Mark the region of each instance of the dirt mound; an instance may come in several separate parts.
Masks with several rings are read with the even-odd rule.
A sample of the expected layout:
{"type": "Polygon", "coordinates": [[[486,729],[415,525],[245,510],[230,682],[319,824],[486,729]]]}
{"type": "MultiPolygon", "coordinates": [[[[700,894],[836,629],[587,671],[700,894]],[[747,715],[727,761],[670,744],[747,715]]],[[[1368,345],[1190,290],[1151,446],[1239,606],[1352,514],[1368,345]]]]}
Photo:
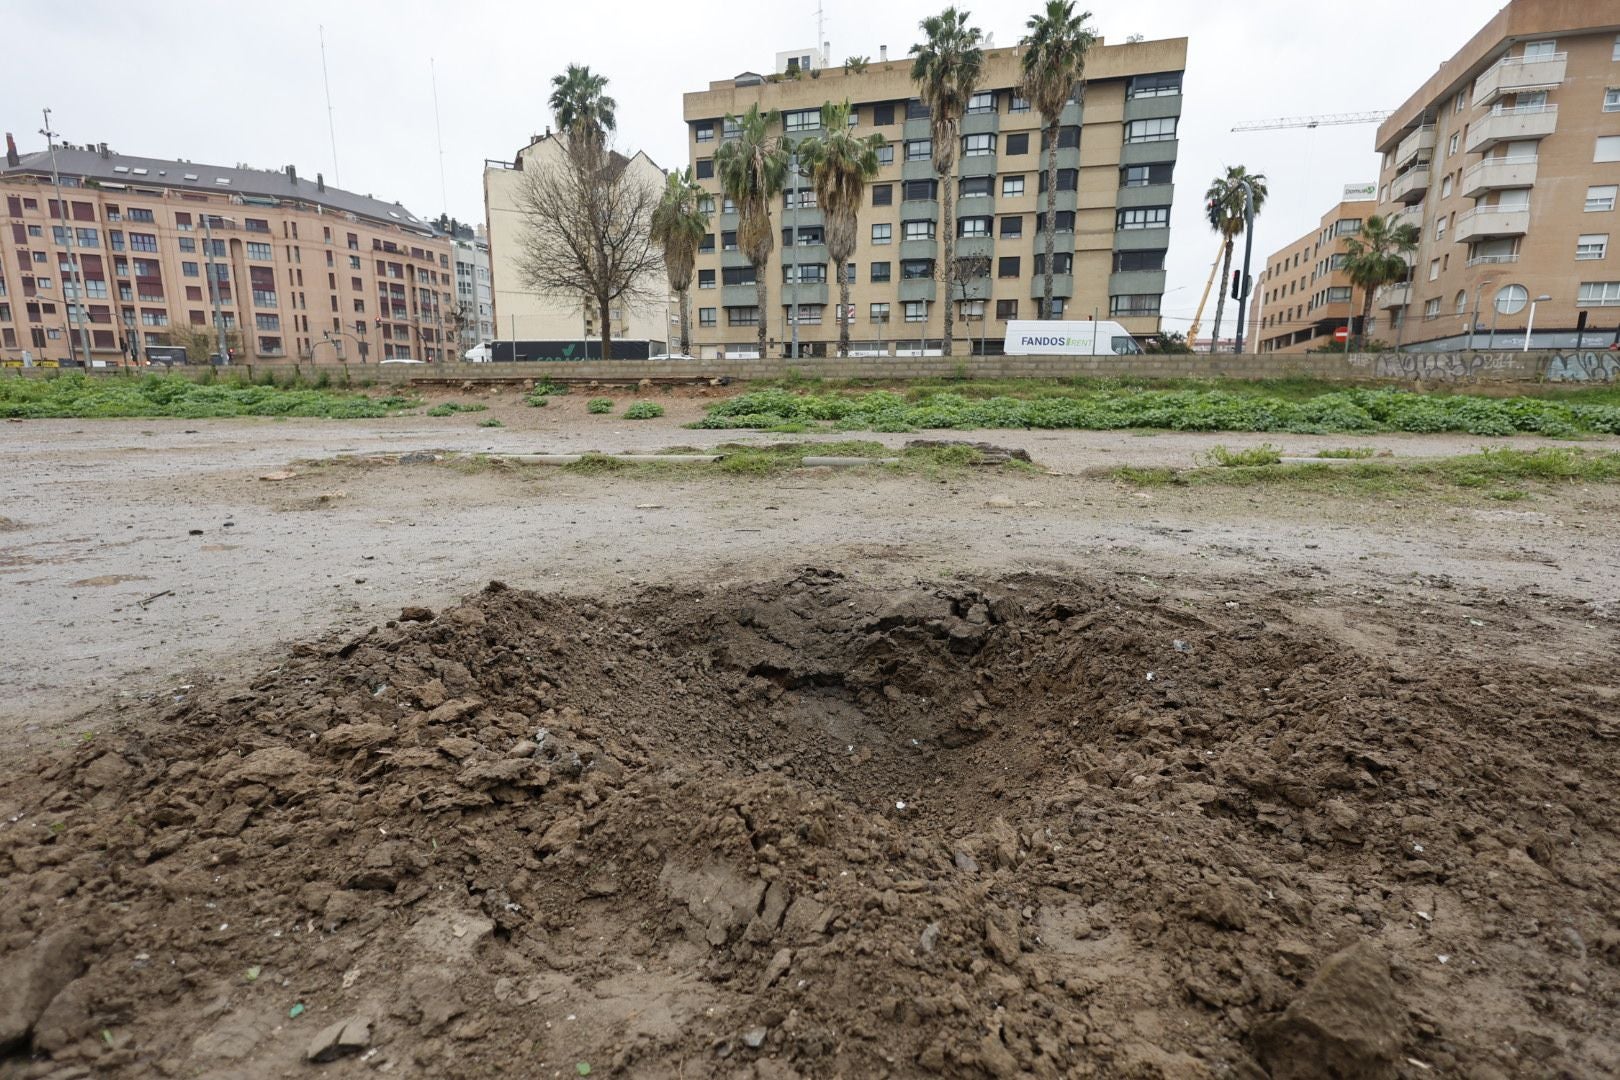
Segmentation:
{"type": "Polygon", "coordinates": [[[714,1076],[744,1078],[918,1076],[1320,1077],[1598,1075],[1620,1069],[1620,846],[1616,842],[1617,725],[1606,673],[1509,668],[1414,656],[1405,667],[1372,661],[1271,614],[1037,577],[892,591],[809,570],[788,580],[727,589],[653,590],[618,604],[537,596],[494,584],[466,605],[290,651],[250,684],[192,690],[159,715],[45,760],[0,786],[0,1036],[11,1048],[0,1077],[83,1074],[247,1077],[302,1074],[714,1076]]]}

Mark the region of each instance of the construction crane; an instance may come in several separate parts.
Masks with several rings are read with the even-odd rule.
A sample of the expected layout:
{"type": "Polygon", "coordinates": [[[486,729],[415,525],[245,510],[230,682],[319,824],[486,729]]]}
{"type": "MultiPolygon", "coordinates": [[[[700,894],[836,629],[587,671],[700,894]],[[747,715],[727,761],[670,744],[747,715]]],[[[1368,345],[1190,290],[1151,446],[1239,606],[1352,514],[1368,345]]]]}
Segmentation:
{"type": "Polygon", "coordinates": [[[1393,110],[1376,110],[1367,112],[1279,118],[1241,123],[1230,129],[1236,133],[1299,128],[1316,128],[1322,126],[1349,125],[1381,122],[1392,114],[1393,110]]]}
{"type": "Polygon", "coordinates": [[[1195,347],[1194,343],[1200,330],[1204,313],[1210,293],[1220,266],[1225,242],[1225,237],[1218,237],[1217,249],[1210,273],[1191,324],[1187,333],[1186,341],[1189,347],[1195,347]]]}

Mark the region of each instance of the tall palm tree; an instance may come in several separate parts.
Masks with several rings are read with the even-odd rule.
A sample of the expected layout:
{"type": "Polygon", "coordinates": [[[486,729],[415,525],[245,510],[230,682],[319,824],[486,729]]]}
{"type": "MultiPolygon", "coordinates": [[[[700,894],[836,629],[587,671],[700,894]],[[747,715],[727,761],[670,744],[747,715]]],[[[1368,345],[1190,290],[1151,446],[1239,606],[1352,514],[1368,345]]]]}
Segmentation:
{"type": "Polygon", "coordinates": [[[821,110],[821,128],[825,134],[800,141],[796,149],[801,163],[807,168],[824,216],[824,232],[829,258],[836,268],[839,297],[839,356],[847,356],[850,347],[848,261],[856,247],[859,206],[863,203],[865,184],[879,172],[878,151],[886,144],[883,135],[875,133],[861,138],[853,133],[848,122],[851,105],[847,99],[842,104],[824,103],[821,110]]]}
{"type": "Polygon", "coordinates": [[[770,211],[771,201],[784,190],[789,170],[788,148],[784,138],[774,132],[781,120],[777,109],[762,114],[756,102],[740,117],[726,115],[727,127],[735,125],[737,136],[722,143],[714,155],[714,167],[724,193],[736,205],[739,216],[739,246],[754,269],[758,315],[758,353],[764,360],[769,323],[766,267],[774,245],[770,211]]]}
{"type": "Polygon", "coordinates": [[[941,190],[943,214],[943,257],[935,269],[945,288],[943,353],[952,356],[953,310],[949,296],[950,269],[954,263],[954,168],[960,140],[961,121],[981,75],[984,57],[980,47],[981,31],[968,25],[968,13],[949,6],[941,14],[923,19],[919,25],[926,39],[909,50],[914,59],[910,77],[917,85],[920,99],[929,108],[933,162],[941,190]]]}
{"type": "Polygon", "coordinates": [[[661,198],[651,217],[651,237],[661,248],[666,271],[671,287],[679,296],[682,353],[690,354],[689,292],[697,251],[709,227],[709,216],[700,205],[706,193],[693,179],[692,170],[688,169],[669,172],[661,198]]]}
{"type": "Polygon", "coordinates": [[[1352,283],[1364,291],[1361,321],[1361,337],[1365,340],[1375,291],[1383,286],[1403,281],[1408,277],[1411,267],[1406,258],[1415,252],[1420,240],[1418,226],[1409,223],[1397,225],[1390,219],[1371,214],[1364,222],[1359,234],[1346,240],[1344,270],[1352,283]]]}
{"type": "Polygon", "coordinates": [[[605,94],[608,78],[592,73],[588,66],[569,64],[564,74],[553,76],[549,104],[559,131],[600,146],[616,126],[616,101],[605,94]]]}
{"type": "Polygon", "coordinates": [[[1217,352],[1224,305],[1231,278],[1231,267],[1236,238],[1246,229],[1245,198],[1242,182],[1247,181],[1253,193],[1253,214],[1258,215],[1267,197],[1267,180],[1264,174],[1250,174],[1244,166],[1227,166],[1226,172],[1212,183],[1206,193],[1208,218],[1212,229],[1223,237],[1223,270],[1218,295],[1210,353],[1217,352]]]}
{"type": "Polygon", "coordinates": [[[1061,113],[1069,101],[1082,92],[1086,59],[1097,38],[1085,24],[1092,14],[1088,11],[1075,15],[1073,0],[1048,0],[1044,13],[1030,17],[1026,23],[1029,33],[1022,41],[1023,52],[1020,95],[1041,114],[1043,135],[1046,143],[1046,195],[1042,318],[1052,318],[1056,206],[1057,160],[1061,113]]]}

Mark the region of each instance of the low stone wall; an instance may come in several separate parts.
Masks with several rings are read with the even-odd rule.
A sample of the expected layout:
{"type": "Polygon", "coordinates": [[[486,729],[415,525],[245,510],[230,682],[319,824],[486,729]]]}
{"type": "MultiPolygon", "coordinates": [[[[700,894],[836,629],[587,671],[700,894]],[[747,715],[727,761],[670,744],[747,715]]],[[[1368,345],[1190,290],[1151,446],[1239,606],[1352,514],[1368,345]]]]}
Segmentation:
{"type": "MultiPolygon", "coordinates": [[[[643,379],[781,379],[790,375],[826,379],[1065,379],[1078,377],[1201,378],[1245,380],[1302,377],[1351,382],[1383,380],[1440,385],[1504,382],[1609,383],[1620,379],[1620,353],[1582,350],[1561,352],[1491,352],[1268,355],[1005,356],[765,359],[570,361],[487,364],[458,363],[405,365],[284,363],[239,365],[215,371],[219,377],[303,376],[312,379],[323,373],[334,383],[405,383],[417,380],[467,380],[552,379],[575,381],[634,382],[643,379]]],[[[56,370],[7,368],[3,373],[25,377],[53,377],[56,370]]],[[[199,377],[207,368],[178,368],[175,372],[199,377]]],[[[118,374],[120,369],[93,369],[91,376],[118,374]]]]}

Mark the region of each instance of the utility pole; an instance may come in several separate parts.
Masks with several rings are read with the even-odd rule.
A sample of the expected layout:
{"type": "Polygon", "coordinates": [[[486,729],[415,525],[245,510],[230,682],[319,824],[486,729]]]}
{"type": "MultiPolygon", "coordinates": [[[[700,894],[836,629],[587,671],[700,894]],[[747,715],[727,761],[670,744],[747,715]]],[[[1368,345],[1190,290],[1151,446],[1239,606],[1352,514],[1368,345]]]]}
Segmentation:
{"type": "Polygon", "coordinates": [[[209,286],[218,341],[218,356],[221,363],[229,363],[229,355],[221,307],[219,283],[214,258],[214,245],[211,230],[211,214],[204,212],[202,216],[205,235],[205,255],[209,276],[209,286]]]}
{"type": "MultiPolygon", "coordinates": [[[[56,156],[55,134],[50,127],[50,108],[43,108],[44,126],[40,133],[46,136],[52,164],[52,176],[58,212],[63,223],[64,241],[70,267],[77,293],[76,302],[73,306],[83,352],[83,364],[86,369],[91,368],[91,340],[86,326],[87,306],[87,297],[78,260],[74,250],[74,229],[62,191],[56,156]]],[[[69,337],[70,357],[74,354],[71,331],[69,337]]]]}
{"type": "Polygon", "coordinates": [[[1254,232],[1254,198],[1252,186],[1248,180],[1244,180],[1239,182],[1245,194],[1245,249],[1239,289],[1241,296],[1239,300],[1234,354],[1241,354],[1243,350],[1244,336],[1244,322],[1250,287],[1250,270],[1254,232]]]}
{"type": "MultiPolygon", "coordinates": [[[[798,238],[797,224],[799,204],[802,198],[803,190],[796,187],[791,192],[789,208],[789,230],[791,251],[789,320],[791,335],[791,355],[794,360],[799,359],[799,339],[798,320],[799,308],[797,299],[799,270],[797,254],[798,238]]],[[[790,182],[797,184],[800,175],[797,153],[790,150],[789,165],[790,182]]]]}

